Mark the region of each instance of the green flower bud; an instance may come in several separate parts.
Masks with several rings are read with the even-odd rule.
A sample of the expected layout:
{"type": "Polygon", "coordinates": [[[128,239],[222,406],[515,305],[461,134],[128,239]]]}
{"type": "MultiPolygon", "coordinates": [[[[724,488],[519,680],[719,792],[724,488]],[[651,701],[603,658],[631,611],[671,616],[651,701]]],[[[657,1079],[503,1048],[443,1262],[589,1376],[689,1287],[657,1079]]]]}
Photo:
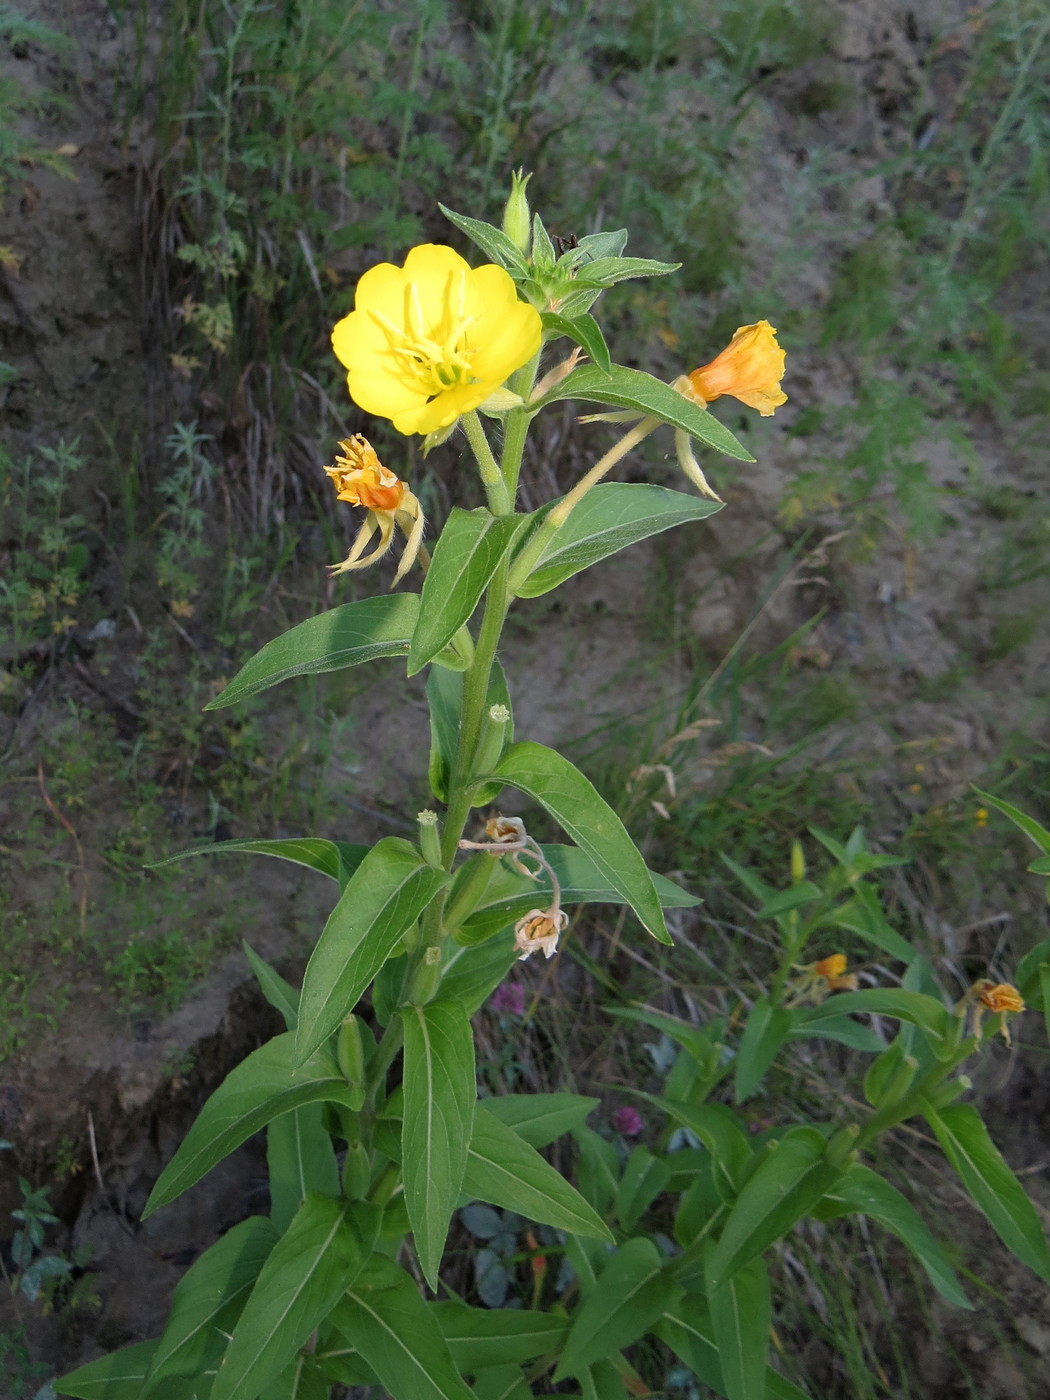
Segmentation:
{"type": "Polygon", "coordinates": [[[522,169],[512,174],[512,190],[506,205],[503,218],[503,232],[527,258],[529,253],[531,224],[531,214],[525,192],[526,186],[532,175],[526,175],[522,169]]]}
{"type": "Polygon", "coordinates": [[[356,1103],[354,1107],[359,1108],[364,1099],[365,1083],[365,1054],[358,1019],[352,1014],[346,1017],[338,1029],[336,1044],[336,1058],[339,1068],[347,1083],[355,1093],[360,1095],[360,1103],[356,1103]]]}
{"type": "Polygon", "coordinates": [[[342,1182],[344,1195],[350,1200],[363,1199],[367,1192],[371,1178],[371,1163],[368,1152],[359,1141],[349,1145],[343,1169],[342,1182]]]}

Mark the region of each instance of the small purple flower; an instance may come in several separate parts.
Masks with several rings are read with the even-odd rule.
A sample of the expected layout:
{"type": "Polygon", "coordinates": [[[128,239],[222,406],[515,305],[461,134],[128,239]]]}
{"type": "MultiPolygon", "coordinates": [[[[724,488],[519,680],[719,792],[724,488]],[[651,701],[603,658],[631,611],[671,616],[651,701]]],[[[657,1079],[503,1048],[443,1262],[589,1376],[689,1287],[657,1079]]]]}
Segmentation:
{"type": "Polygon", "coordinates": [[[614,1129],[625,1138],[632,1138],[638,1136],[643,1130],[644,1122],[638,1110],[632,1106],[626,1105],[616,1110],[612,1120],[614,1129]]]}
{"type": "Polygon", "coordinates": [[[516,982],[505,982],[498,986],[490,999],[489,1005],[492,1011],[500,1015],[508,1015],[518,1018],[523,1017],[526,1007],[526,991],[524,985],[516,982]]]}

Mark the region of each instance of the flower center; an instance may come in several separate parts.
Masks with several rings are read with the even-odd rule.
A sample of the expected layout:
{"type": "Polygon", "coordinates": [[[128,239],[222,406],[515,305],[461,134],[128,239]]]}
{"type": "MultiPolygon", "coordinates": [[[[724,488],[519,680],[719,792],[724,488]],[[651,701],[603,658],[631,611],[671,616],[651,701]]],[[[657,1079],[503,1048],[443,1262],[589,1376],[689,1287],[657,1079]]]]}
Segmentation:
{"type": "Polygon", "coordinates": [[[428,325],[425,319],[417,285],[410,282],[405,290],[403,324],[398,326],[382,313],[373,310],[369,312],[386,333],[389,347],[402,373],[413,380],[430,399],[460,384],[472,382],[472,353],[466,342],[468,328],[474,318],[465,314],[466,274],[462,271],[450,273],[443,290],[441,314],[428,325]]]}

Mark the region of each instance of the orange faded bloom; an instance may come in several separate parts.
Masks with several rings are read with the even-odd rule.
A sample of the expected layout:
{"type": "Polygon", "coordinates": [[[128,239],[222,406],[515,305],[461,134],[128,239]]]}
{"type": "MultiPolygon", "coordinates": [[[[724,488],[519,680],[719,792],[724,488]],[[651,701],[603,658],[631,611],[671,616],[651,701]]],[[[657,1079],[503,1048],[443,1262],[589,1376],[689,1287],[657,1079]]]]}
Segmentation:
{"type": "Polygon", "coordinates": [[[819,1004],[833,991],[852,991],[857,989],[858,981],[856,974],[846,974],[847,958],[843,954],[837,953],[798,968],[800,975],[793,983],[795,995],[793,1003],[811,1001],[819,1004]]]}
{"type": "Polygon", "coordinates": [[[686,376],[693,395],[705,405],[726,394],[735,397],[764,416],[769,416],[788,399],[779,386],[784,373],[785,353],[776,342],[776,330],[768,321],[762,320],[757,323],[737,328],[729,345],[711,362],[686,376]]]}
{"type": "Polygon", "coordinates": [[[1019,1013],[1024,1011],[1025,1003],[1016,988],[1009,984],[994,984],[987,980],[975,984],[975,991],[979,1002],[990,1011],[1001,1013],[1019,1013]]]}
{"type": "Polygon", "coordinates": [[[555,905],[547,910],[533,909],[515,924],[515,946],[521,960],[526,960],[534,951],[542,951],[548,960],[555,953],[560,934],[568,924],[568,915],[555,905]]]}
{"type": "Polygon", "coordinates": [[[333,574],[362,569],[377,560],[390,549],[396,524],[406,534],[407,543],[393,583],[398,583],[418,557],[425,522],[418,500],[405,483],[381,463],[370,443],[360,433],[339,443],[343,455],[337,456],[335,466],[323,468],[332,482],[338,499],[368,510],[368,516],[358,532],[347,558],[341,563],[330,567],[333,574]],[[379,538],[377,545],[368,555],[364,553],[369,541],[378,530],[379,538]]]}

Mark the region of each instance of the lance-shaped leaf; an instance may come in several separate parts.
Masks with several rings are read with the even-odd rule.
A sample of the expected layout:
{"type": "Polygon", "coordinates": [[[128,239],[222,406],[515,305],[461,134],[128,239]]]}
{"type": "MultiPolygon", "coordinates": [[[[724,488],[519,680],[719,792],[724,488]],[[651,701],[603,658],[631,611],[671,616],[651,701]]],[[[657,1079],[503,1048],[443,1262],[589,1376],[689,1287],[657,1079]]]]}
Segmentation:
{"type": "Polygon", "coordinates": [[[323,1125],[322,1106],[316,1103],[303,1106],[274,1120],[267,1128],[267,1166],[271,1204],[271,1218],[278,1229],[284,1232],[311,1192],[335,1198],[339,1193],[339,1171],[331,1138],[323,1125]]]}
{"type": "MultiPolygon", "coordinates": [[[[426,692],[430,716],[431,742],[429,766],[429,779],[433,795],[444,803],[448,801],[448,782],[458,743],[462,710],[463,674],[434,666],[427,677],[426,692]]],[[[499,703],[511,710],[509,690],[503,669],[497,658],[492,667],[486,700],[486,709],[499,703]]],[[[488,784],[473,790],[471,806],[486,806],[496,799],[499,789],[497,784],[488,784]]],[[[505,727],[505,743],[513,741],[513,718],[505,727]]]]}
{"type": "Polygon", "coordinates": [[[646,1332],[676,1298],[679,1291],[672,1279],[662,1271],[662,1259],[656,1247],[649,1238],[639,1237],[627,1241],[612,1254],[575,1316],[554,1378],[556,1382],[567,1376],[578,1376],[591,1364],[628,1345],[646,1332]]]}
{"type": "Polygon", "coordinates": [[[487,1112],[483,1100],[477,1106],[463,1185],[463,1196],[514,1211],[536,1222],[595,1238],[613,1240],[609,1230],[580,1194],[548,1163],[512,1129],[487,1112]]]}
{"type": "Polygon", "coordinates": [[[582,1127],[586,1118],[598,1105],[599,1099],[561,1092],[562,1093],[516,1094],[485,1098],[485,1110],[513,1129],[529,1145],[538,1149],[546,1146],[565,1133],[582,1127]]]}
{"type": "Polygon", "coordinates": [[[982,800],[995,808],[1007,817],[1034,842],[1044,855],[1050,856],[1050,830],[1016,806],[974,786],[974,790],[982,800]]]}
{"type": "MultiPolygon", "coordinates": [[[[505,861],[501,861],[488,884],[478,906],[457,934],[457,939],[469,945],[481,944],[548,899],[551,887],[545,871],[534,881],[523,876],[505,861]]],[[[554,871],[559,883],[562,904],[566,906],[583,903],[628,903],[623,893],[612,885],[596,861],[585,851],[566,844],[543,844],[541,850],[554,871]]],[[[693,907],[701,902],[698,898],[658,873],[648,871],[663,909],[693,907]]]]}
{"type": "Polygon", "coordinates": [[[779,1140],[744,1185],[731,1209],[720,1238],[707,1263],[705,1270],[709,1295],[735,1276],[736,1272],[781,1237],[818,1202],[841,1175],[841,1169],[824,1160],[825,1141],[815,1129],[792,1128],[779,1140]]]}
{"type": "Polygon", "coordinates": [[[454,506],[436,544],[423,587],[418,615],[409,646],[408,675],[415,674],[444,648],[463,624],[469,620],[516,532],[527,517],[514,515],[497,517],[484,508],[468,511],[454,506]]]}
{"type": "Polygon", "coordinates": [[[423,1006],[406,1006],[401,1013],[404,1026],[404,1096],[402,1150],[405,1202],[422,1271],[431,1288],[436,1291],[439,1267],[452,1214],[457,1204],[463,1182],[477,1096],[473,1034],[467,1014],[460,1003],[439,1001],[423,1006]]]}
{"type": "Polygon", "coordinates": [[[878,893],[870,885],[857,885],[852,898],[827,915],[820,921],[822,926],[844,929],[856,934],[867,942],[894,957],[909,964],[917,955],[914,946],[894,930],[885,916],[878,893]]]}
{"type": "Polygon", "coordinates": [[[400,838],[386,837],[375,845],[352,876],[327,922],[306,969],[300,1005],[296,1051],[304,1060],[330,1035],[354,1007],[406,930],[412,925],[449,877],[427,864],[414,846],[400,838]]]}
{"type": "Polygon", "coordinates": [[[995,1147],[977,1110],[971,1105],[952,1105],[938,1111],[925,1103],[922,1110],[946,1156],[972,1197],[1008,1248],[1044,1280],[1050,1281],[1050,1253],[1039,1216],[1020,1183],[995,1147]]]}
{"type": "Polygon", "coordinates": [[[586,286],[605,288],[623,280],[645,277],[667,275],[677,270],[681,264],[634,257],[606,256],[597,257],[580,265],[574,282],[586,286]]]}
{"type": "Polygon", "coordinates": [[[251,968],[268,1003],[282,1015],[287,1030],[294,1031],[297,1021],[299,996],[295,989],[252,949],[246,940],[242,940],[242,947],[251,968]]]}
{"type": "MultiPolygon", "coordinates": [[[[652,1329],[701,1381],[722,1396],[728,1396],[712,1321],[697,1298],[689,1296],[679,1305],[667,1309],[652,1329]]],[[[808,1395],[780,1374],[767,1367],[765,1371],[765,1395],[768,1400],[811,1400],[808,1395]]]]}
{"type": "Polygon", "coordinates": [[[154,1187],[143,1212],[144,1219],[200,1180],[209,1170],[253,1134],[280,1115],[311,1102],[331,1102],[353,1107],[354,1091],[341,1074],[333,1054],[324,1046],[303,1063],[297,1057],[294,1033],[288,1032],[269,1041],[234,1068],[208,1101],[154,1187]]]}
{"type": "Polygon", "coordinates": [[[646,1098],[695,1134],[711,1154],[716,1165],[716,1181],[725,1199],[735,1198],[738,1181],[754,1153],[751,1144],[743,1132],[735,1114],[722,1104],[697,1104],[646,1094],[646,1098]]]}
{"type": "Polygon", "coordinates": [[[505,977],[518,956],[512,932],[509,928],[501,934],[489,939],[482,947],[452,946],[446,961],[441,986],[442,1000],[457,1000],[463,1005],[471,1017],[505,977]]]}
{"type": "Polygon", "coordinates": [[[229,1333],[278,1238],[278,1231],[266,1217],[251,1217],[230,1229],[189,1268],[176,1287],[164,1333],[157,1341],[139,1400],[146,1400],[161,1381],[170,1376],[192,1376],[200,1373],[206,1360],[217,1361],[226,1347],[229,1333]]]}
{"type": "Polygon", "coordinates": [[[266,1261],[237,1324],[211,1390],[210,1400],[255,1400],[267,1381],[281,1373],[331,1310],[372,1254],[381,1211],[370,1203],[341,1201],[310,1195],[266,1261]]]}
{"type": "Polygon", "coordinates": [[[139,1396],[157,1346],[157,1341],[152,1340],[133,1344],[78,1368],[64,1376],[50,1382],[52,1389],[59,1394],[74,1397],[78,1400],[139,1400],[139,1396]]]}
{"type": "Polygon", "coordinates": [[[857,1162],[826,1195],[814,1212],[820,1219],[829,1219],[853,1213],[866,1215],[896,1235],[914,1254],[937,1291],[953,1305],[968,1309],[973,1308],[961,1287],[946,1253],[932,1235],[911,1203],[890,1183],[866,1166],[857,1162]]]}
{"type": "Polygon", "coordinates": [[[329,672],[386,657],[406,655],[419,612],[419,595],[400,592],[348,603],[306,620],[265,645],[239,671],[220,694],[204,708],[211,710],[226,707],[256,694],[280,682],[299,675],[329,672]]]}
{"type": "Polygon", "coordinates": [[[206,854],[238,854],[243,853],[268,855],[307,867],[336,881],[342,888],[370,849],[364,845],[333,841],[321,838],[306,837],[275,839],[243,839],[204,844],[177,852],[147,867],[156,868],[194,856],[206,854]]]}
{"type": "Polygon", "coordinates": [[[663,943],[671,943],[652,876],[618,816],[587,779],[575,766],[555,751],[530,741],[518,743],[507,750],[491,776],[527,794],[546,809],[593,861],[602,879],[634,909],[646,931],[663,943]]]}
{"type": "Polygon", "coordinates": [[[467,1307],[457,1302],[430,1303],[428,1310],[436,1320],[456,1364],[461,1370],[472,1374],[481,1368],[526,1361],[559,1350],[564,1342],[570,1324],[567,1318],[545,1312],[505,1309],[484,1309],[467,1307]]]}
{"type": "MultiPolygon", "coordinates": [[[[521,597],[536,597],[550,591],[581,570],[635,543],[681,524],[706,518],[723,508],[721,503],[651,484],[606,483],[593,487],[574,508],[565,523],[551,539],[544,554],[524,581],[514,589],[521,597]]],[[[532,518],[537,521],[543,518],[551,507],[545,507],[532,518]]]]}
{"type": "Polygon", "coordinates": [[[814,1029],[824,1020],[835,1020],[842,1016],[862,1013],[879,1014],[917,1026],[939,1042],[947,1033],[952,1015],[939,1000],[923,993],[893,988],[878,989],[838,993],[821,1005],[807,1010],[805,1025],[814,1029]]]}
{"type": "Polygon", "coordinates": [[[755,1400],[765,1394],[766,1357],[769,1347],[771,1320],[771,1302],[768,1272],[763,1259],[753,1259],[711,1294],[708,1300],[727,1400],[755,1400]]]}
{"type": "Polygon", "coordinates": [[[541,317],[544,329],[549,337],[567,337],[583,349],[604,373],[609,374],[612,368],[610,353],[598,322],[587,312],[571,318],[550,312],[542,312],[541,317]]]}
{"type": "Polygon", "coordinates": [[[751,1006],[736,1055],[734,1088],[736,1103],[742,1103],[755,1091],[791,1031],[792,1013],[779,1006],[772,1005],[767,997],[760,997],[751,1006]]]}
{"type": "Polygon", "coordinates": [[[469,237],[491,259],[504,267],[519,281],[529,276],[530,270],[522,252],[506,233],[490,224],[458,213],[439,203],[438,207],[445,217],[469,237]]]}
{"type": "Polygon", "coordinates": [[[394,1400],[475,1400],[459,1372],[436,1320],[420,1296],[416,1283],[393,1262],[377,1254],[332,1311],[332,1323],[370,1366],[394,1400]]]}
{"type": "Polygon", "coordinates": [[[620,408],[637,410],[640,416],[653,416],[670,425],[681,429],[731,458],[748,463],[755,460],[721,422],[697,404],[663,382],[643,372],[616,365],[607,374],[595,365],[578,366],[531,407],[537,410],[552,402],[573,399],[582,399],[611,405],[620,408]]]}
{"type": "Polygon", "coordinates": [[[633,1230],[644,1213],[652,1203],[667,1187],[670,1176],[670,1169],[665,1159],[654,1155],[643,1145],[637,1145],[630,1153],[616,1192],[616,1215],[623,1229],[628,1232],[633,1230]]]}

